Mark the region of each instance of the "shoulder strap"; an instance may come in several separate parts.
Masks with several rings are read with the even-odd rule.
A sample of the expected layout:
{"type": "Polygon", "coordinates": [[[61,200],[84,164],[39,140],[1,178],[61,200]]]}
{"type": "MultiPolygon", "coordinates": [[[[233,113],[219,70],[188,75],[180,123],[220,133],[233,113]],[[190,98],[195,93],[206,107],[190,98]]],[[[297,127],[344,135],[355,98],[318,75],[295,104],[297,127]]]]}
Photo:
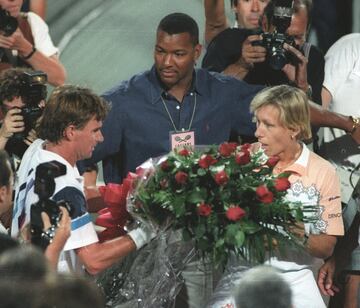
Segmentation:
{"type": "Polygon", "coordinates": [[[18,18],[19,27],[23,34],[26,40],[27,40],[32,44],[34,44],[34,39],[32,34],[30,25],[28,21],[28,16],[26,13],[22,13],[18,16],[17,20],[18,18]]]}

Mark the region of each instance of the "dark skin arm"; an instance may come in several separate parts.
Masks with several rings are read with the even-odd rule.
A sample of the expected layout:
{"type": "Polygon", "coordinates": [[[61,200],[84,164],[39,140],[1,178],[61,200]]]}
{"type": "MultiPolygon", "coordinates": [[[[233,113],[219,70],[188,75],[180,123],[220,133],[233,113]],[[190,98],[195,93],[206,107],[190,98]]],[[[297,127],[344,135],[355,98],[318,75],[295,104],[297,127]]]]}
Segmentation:
{"type": "Polygon", "coordinates": [[[335,295],[339,290],[334,281],[338,273],[342,271],[342,270],[349,261],[352,251],[359,245],[358,240],[360,220],[360,215],[357,214],[349,230],[345,233],[344,237],[339,238],[334,250],[334,253],[325,263],[319,270],[317,282],[320,289],[323,294],[331,296],[335,295]]]}
{"type": "MultiPolygon", "coordinates": [[[[351,131],[353,127],[353,123],[351,119],[347,116],[333,112],[323,108],[320,106],[310,101],[310,108],[311,124],[322,127],[329,127],[342,129],[347,132],[351,131]]],[[[360,144],[360,131],[359,126],[351,135],[354,141],[358,144],[360,144]]]]}

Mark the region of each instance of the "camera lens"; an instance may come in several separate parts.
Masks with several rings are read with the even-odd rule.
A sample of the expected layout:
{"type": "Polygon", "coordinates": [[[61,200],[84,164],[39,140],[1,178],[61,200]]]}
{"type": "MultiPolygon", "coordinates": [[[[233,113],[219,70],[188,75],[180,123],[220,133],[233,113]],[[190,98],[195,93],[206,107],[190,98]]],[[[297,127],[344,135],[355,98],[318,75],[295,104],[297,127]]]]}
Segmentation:
{"type": "Polygon", "coordinates": [[[281,49],[279,49],[274,51],[269,59],[269,65],[275,70],[281,70],[287,63],[288,62],[285,54],[283,50],[281,49]]]}

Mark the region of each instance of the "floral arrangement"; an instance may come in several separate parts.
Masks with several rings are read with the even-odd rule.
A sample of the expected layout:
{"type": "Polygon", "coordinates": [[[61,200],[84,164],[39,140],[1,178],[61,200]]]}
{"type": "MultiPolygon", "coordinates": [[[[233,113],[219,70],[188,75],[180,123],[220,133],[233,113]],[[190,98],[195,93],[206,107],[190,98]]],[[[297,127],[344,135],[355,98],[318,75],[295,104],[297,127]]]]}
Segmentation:
{"type": "Polygon", "coordinates": [[[137,217],[151,222],[160,229],[164,229],[170,226],[176,229],[181,229],[185,240],[194,240],[195,246],[203,256],[209,257],[217,263],[224,263],[231,251],[241,255],[248,261],[263,262],[268,253],[272,254],[276,242],[276,249],[289,244],[299,245],[299,240],[292,234],[291,229],[297,222],[304,221],[303,211],[317,211],[314,207],[305,209],[300,204],[287,202],[285,198],[286,191],[290,186],[288,179],[288,174],[272,175],[272,169],[278,160],[274,158],[265,158],[264,153],[260,150],[253,152],[249,144],[240,145],[233,143],[223,143],[219,147],[213,146],[206,149],[194,151],[186,148],[173,152],[159,160],[156,165],[149,166],[143,169],[137,186],[130,196],[130,201],[129,211],[137,217]]]}

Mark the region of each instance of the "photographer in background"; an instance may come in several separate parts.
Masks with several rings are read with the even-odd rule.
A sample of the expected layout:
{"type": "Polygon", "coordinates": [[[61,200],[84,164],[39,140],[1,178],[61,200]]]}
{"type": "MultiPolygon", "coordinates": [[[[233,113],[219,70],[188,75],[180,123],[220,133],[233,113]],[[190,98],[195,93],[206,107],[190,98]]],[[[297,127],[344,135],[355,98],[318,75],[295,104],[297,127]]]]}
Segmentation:
{"type": "Polygon", "coordinates": [[[55,178],[55,190],[50,200],[57,202],[63,200],[68,202],[72,208],[72,223],[71,235],[67,242],[61,255],[58,267],[59,271],[68,271],[83,273],[83,267],[91,274],[96,274],[107,268],[132,251],[141,247],[149,241],[155,235],[150,229],[143,225],[131,231],[127,235],[105,242],[99,243],[97,235],[87,210],[87,203],[84,195],[83,178],[80,176],[75,162],[91,157],[93,151],[97,144],[104,140],[101,132],[102,122],[107,113],[107,106],[104,100],[88,89],[70,85],[55,88],[46,105],[37,130],[40,139],[35,140],[24,154],[18,173],[18,184],[16,188],[13,219],[11,230],[12,236],[18,236],[22,229],[30,223],[31,207],[40,199],[34,190],[34,183],[36,179],[36,171],[38,166],[46,162],[55,161],[66,166],[66,174],[55,178]]]}
{"type": "MultiPolygon", "coordinates": [[[[243,9],[248,1],[234,0],[232,4],[239,24],[247,28],[228,28],[217,35],[211,42],[208,47],[202,63],[203,67],[211,71],[222,72],[252,84],[258,84],[270,86],[284,84],[293,85],[305,91],[314,102],[321,105],[321,92],[324,75],[324,58],[319,49],[305,41],[310,23],[312,0],[271,0],[264,9],[264,1],[257,1],[263,4],[254,5],[257,0],[252,0],[252,11],[248,12],[243,9]],[[262,9],[264,14],[260,17],[258,24],[262,26],[262,30],[254,31],[255,25],[241,21],[261,14],[262,9]],[[283,53],[288,63],[280,66],[275,69],[269,64],[272,59],[279,60],[278,53],[283,53]],[[282,44],[283,39],[286,43],[289,39],[293,39],[293,44],[282,44]],[[287,15],[280,15],[284,12],[291,12],[291,8],[294,13],[287,15]],[[266,34],[253,34],[263,30],[266,34]],[[276,47],[275,51],[271,51],[272,47],[276,47]],[[244,16],[251,16],[246,19],[244,16]]],[[[313,136],[316,137],[317,128],[313,126],[313,136]]],[[[217,16],[216,12],[209,13],[205,16],[217,16]]],[[[205,5],[205,10],[217,7],[205,5]]],[[[314,141],[314,150],[317,151],[317,143],[314,141]]]]}
{"type": "Polygon", "coordinates": [[[21,159],[27,147],[37,138],[34,130],[36,123],[42,112],[45,102],[47,92],[46,87],[46,75],[41,72],[34,72],[28,69],[20,68],[14,68],[5,71],[0,74],[0,149],[4,149],[15,159],[21,159]]]}
{"type": "Polygon", "coordinates": [[[0,0],[0,71],[12,67],[30,67],[34,69],[43,71],[47,74],[49,83],[55,86],[63,84],[66,78],[66,72],[58,57],[58,50],[54,45],[49,34],[49,30],[47,24],[39,16],[32,12],[24,13],[19,12],[24,0],[0,0]]]}
{"type": "MultiPolygon", "coordinates": [[[[0,215],[10,210],[12,206],[13,185],[14,179],[14,174],[10,163],[10,159],[8,155],[4,150],[0,150],[0,215]]],[[[60,220],[54,237],[51,244],[45,249],[44,254],[55,269],[57,264],[60,253],[70,235],[71,225],[71,220],[66,209],[61,209],[62,213],[62,216],[60,220]]],[[[0,239],[0,254],[7,249],[16,246],[18,242],[14,240],[12,241],[4,235],[0,239]]],[[[45,213],[41,213],[41,218],[43,222],[44,230],[46,230],[50,227],[49,218],[45,213]]],[[[0,233],[7,234],[9,233],[0,222],[0,233]]]]}
{"type": "MultiPolygon", "coordinates": [[[[251,35],[253,32],[252,28],[241,29],[237,28],[229,28],[223,31],[213,39],[209,45],[205,56],[202,65],[210,70],[224,73],[246,81],[252,84],[274,85],[285,84],[294,84],[306,92],[317,103],[321,105],[321,91],[324,74],[324,58],[320,51],[313,46],[305,42],[308,28],[310,23],[311,9],[312,4],[311,0],[295,0],[293,4],[293,16],[276,16],[277,8],[284,7],[291,8],[292,1],[273,0],[265,7],[263,16],[259,21],[259,26],[261,21],[262,31],[272,33],[274,30],[273,24],[291,23],[286,28],[284,32],[289,36],[293,37],[295,43],[293,47],[286,43],[283,47],[285,52],[290,61],[281,69],[275,69],[270,66],[267,60],[269,50],[268,50],[260,43],[264,37],[260,34],[251,35]]],[[[244,6],[243,0],[233,1],[233,7],[244,6]]],[[[239,24],[242,17],[241,10],[237,10],[237,17],[239,24]]],[[[273,45],[277,43],[274,38],[273,45]]]]}

